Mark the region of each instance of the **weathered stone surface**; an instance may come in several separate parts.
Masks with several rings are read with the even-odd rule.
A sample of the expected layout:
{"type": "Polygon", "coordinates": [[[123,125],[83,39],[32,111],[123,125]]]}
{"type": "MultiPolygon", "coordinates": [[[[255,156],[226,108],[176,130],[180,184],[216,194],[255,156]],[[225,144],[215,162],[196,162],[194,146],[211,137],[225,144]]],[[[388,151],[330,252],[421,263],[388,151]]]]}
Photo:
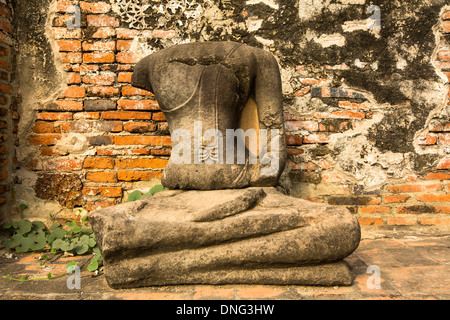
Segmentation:
{"type": "MultiPolygon", "coordinates": [[[[141,60],[135,67],[131,82],[133,86],[153,92],[168,122],[172,137],[172,156],[164,171],[162,184],[171,189],[197,189],[204,190],[247,187],[252,186],[275,186],[286,162],[283,116],[283,101],[280,74],[277,61],[269,52],[240,43],[227,41],[223,42],[192,43],[173,46],[154,53],[141,60]],[[270,164],[252,163],[247,154],[242,162],[236,159],[240,149],[235,145],[228,149],[230,130],[234,133],[239,127],[242,111],[253,96],[257,106],[255,130],[267,129],[267,137],[267,153],[258,153],[260,158],[266,156],[273,159],[270,164]],[[179,153],[177,145],[189,138],[188,150],[183,150],[183,157],[187,152],[188,156],[182,163],[173,160],[174,155],[179,153]],[[260,169],[272,165],[272,161],[276,161],[273,172],[262,174],[260,169]],[[216,130],[220,133],[220,137],[208,139],[206,131],[216,130]],[[188,137],[179,137],[173,133],[180,129],[187,133],[188,137]],[[276,135],[279,144],[277,148],[271,148],[271,142],[276,135]],[[198,162],[198,157],[207,157],[198,162]],[[211,149],[217,153],[213,157],[211,149]],[[195,138],[201,134],[200,141],[195,138]]],[[[235,140],[231,137],[233,145],[235,140]]]]}
{"type": "Polygon", "coordinates": [[[36,196],[42,199],[53,200],[58,201],[62,205],[71,208],[82,205],[82,196],[81,192],[83,185],[80,177],[76,174],[41,174],[38,178],[34,187],[36,194],[36,196]]]}
{"type": "Polygon", "coordinates": [[[342,259],[349,255],[359,246],[360,230],[357,219],[346,209],[287,196],[270,187],[264,188],[255,188],[202,191],[171,190],[159,193],[150,198],[98,210],[91,215],[91,222],[104,257],[106,278],[110,286],[120,288],[155,285],[208,283],[213,284],[242,283],[267,284],[348,285],[352,283],[353,275],[342,259]]]}

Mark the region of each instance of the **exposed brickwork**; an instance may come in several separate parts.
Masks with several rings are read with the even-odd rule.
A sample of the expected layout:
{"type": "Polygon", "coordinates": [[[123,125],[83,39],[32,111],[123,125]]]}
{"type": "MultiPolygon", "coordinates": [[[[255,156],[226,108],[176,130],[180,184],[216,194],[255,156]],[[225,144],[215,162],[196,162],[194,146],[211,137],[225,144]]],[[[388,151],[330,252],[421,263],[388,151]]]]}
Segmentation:
{"type": "Polygon", "coordinates": [[[17,122],[19,118],[17,111],[17,103],[14,98],[15,96],[15,89],[11,83],[11,76],[13,71],[14,57],[14,32],[12,24],[13,16],[9,1],[2,1],[0,4],[0,224],[9,218],[9,212],[11,209],[12,196],[11,192],[12,170],[14,163],[14,151],[15,135],[17,132],[17,122]]]}
{"type": "MultiPolygon", "coordinates": [[[[82,181],[81,197],[76,201],[89,211],[123,202],[127,192],[161,177],[171,151],[171,141],[166,120],[152,92],[132,87],[130,83],[134,65],[139,59],[133,46],[141,31],[122,21],[120,15],[113,11],[112,1],[56,1],[56,10],[50,31],[59,52],[58,62],[65,73],[67,86],[55,101],[39,107],[24,141],[37,150],[35,155],[26,159],[25,168],[38,175],[78,175],[82,181]],[[71,5],[78,5],[81,11],[81,28],[69,28],[67,23],[72,17],[67,11],[71,5]]],[[[312,190],[311,194],[301,194],[305,199],[349,208],[359,218],[362,225],[449,225],[449,202],[450,158],[441,157],[429,171],[419,175],[412,173],[365,190],[355,179],[339,168],[334,157],[339,151],[333,144],[336,137],[355,134],[376,125],[379,118],[387,112],[374,103],[368,92],[359,92],[354,89],[342,89],[334,70],[350,68],[344,64],[331,66],[326,61],[319,71],[305,63],[298,61],[292,69],[303,74],[289,80],[293,87],[293,92],[286,94],[287,99],[311,98],[318,106],[302,112],[292,112],[293,107],[284,110],[287,150],[289,157],[287,175],[291,184],[312,190]]],[[[14,89],[9,82],[12,65],[10,48],[13,42],[9,8],[0,2],[0,143],[0,205],[7,202],[9,172],[2,169],[12,164],[8,154],[12,137],[10,133],[19,119],[15,104],[10,102],[14,89]]],[[[415,146],[422,152],[448,154],[450,135],[450,120],[437,114],[415,138],[415,146]]],[[[447,77],[447,90],[450,73],[450,48],[448,42],[450,30],[450,12],[443,12],[439,31],[442,37],[434,61],[442,76],[447,77]]],[[[169,40],[179,35],[175,25],[171,29],[156,27],[145,30],[152,41],[169,40]]],[[[246,18],[249,13],[244,10],[241,15],[246,18]]],[[[401,108],[409,109],[407,103],[401,108]]]]}

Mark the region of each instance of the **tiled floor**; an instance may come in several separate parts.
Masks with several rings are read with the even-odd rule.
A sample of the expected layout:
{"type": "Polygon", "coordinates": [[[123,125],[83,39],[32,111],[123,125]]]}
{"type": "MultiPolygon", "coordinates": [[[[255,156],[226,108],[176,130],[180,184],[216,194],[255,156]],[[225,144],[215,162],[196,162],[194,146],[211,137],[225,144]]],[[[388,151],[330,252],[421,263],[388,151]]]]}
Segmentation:
{"type": "MultiPolygon", "coordinates": [[[[67,285],[68,275],[53,280],[15,281],[0,277],[0,300],[24,299],[71,300],[85,299],[182,300],[221,299],[232,300],[265,299],[287,300],[312,299],[354,300],[369,299],[435,299],[442,300],[450,298],[450,234],[441,234],[391,233],[363,238],[358,249],[346,259],[356,275],[352,286],[344,287],[281,286],[257,285],[200,285],[153,287],[124,290],[114,290],[108,286],[103,274],[96,276],[86,270],[82,272],[80,289],[70,290],[67,285]],[[376,280],[379,275],[379,288],[376,280]]],[[[28,279],[35,277],[46,278],[49,271],[54,276],[65,273],[67,261],[75,260],[73,257],[60,258],[52,263],[47,262],[44,266],[40,266],[39,254],[26,254],[11,257],[8,250],[0,248],[0,275],[16,278],[23,276],[28,279]]],[[[76,257],[80,264],[88,262],[89,256],[76,257]]]]}

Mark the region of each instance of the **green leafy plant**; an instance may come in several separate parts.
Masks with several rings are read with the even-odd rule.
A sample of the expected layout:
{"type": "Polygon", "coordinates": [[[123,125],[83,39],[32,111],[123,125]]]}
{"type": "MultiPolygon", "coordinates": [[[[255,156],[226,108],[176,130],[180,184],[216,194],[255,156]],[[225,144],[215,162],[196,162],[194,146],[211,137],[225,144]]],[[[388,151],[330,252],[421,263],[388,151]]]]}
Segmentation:
{"type": "Polygon", "coordinates": [[[141,191],[137,190],[134,191],[130,193],[127,199],[127,202],[135,201],[138,200],[151,196],[155,195],[156,193],[164,191],[169,190],[160,184],[158,185],[156,185],[150,189],[147,193],[142,193],[141,191]]]}
{"type": "MultiPolygon", "coordinates": [[[[85,225],[84,225],[88,216],[84,216],[79,222],[72,220],[68,220],[64,226],[55,221],[48,229],[42,221],[35,221],[21,220],[7,224],[5,228],[11,229],[12,235],[2,243],[5,247],[18,253],[45,251],[49,251],[55,254],[63,252],[75,255],[82,255],[91,253],[95,254],[87,268],[90,271],[97,271],[101,265],[102,257],[93,230],[85,225]]],[[[43,263],[49,259],[47,255],[43,263]]]]}

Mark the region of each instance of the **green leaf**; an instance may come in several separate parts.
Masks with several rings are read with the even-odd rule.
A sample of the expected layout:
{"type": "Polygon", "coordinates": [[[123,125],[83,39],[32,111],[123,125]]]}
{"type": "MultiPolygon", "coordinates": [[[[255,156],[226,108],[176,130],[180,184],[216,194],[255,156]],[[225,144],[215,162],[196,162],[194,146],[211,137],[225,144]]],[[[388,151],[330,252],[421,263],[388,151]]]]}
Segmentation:
{"type": "Polygon", "coordinates": [[[135,201],[140,199],[142,196],[142,192],[138,190],[134,190],[136,191],[131,192],[128,197],[127,202],[135,201]]]}
{"type": "Polygon", "coordinates": [[[61,224],[56,222],[51,225],[53,226],[50,226],[50,230],[52,230],[52,231],[62,226],[61,225],[61,224]]]}
{"type": "Polygon", "coordinates": [[[87,235],[89,235],[93,234],[93,229],[91,228],[85,228],[80,232],[87,235]]]}
{"type": "Polygon", "coordinates": [[[35,251],[39,251],[45,248],[47,244],[47,242],[45,237],[46,236],[42,234],[40,237],[36,238],[35,237],[34,244],[31,246],[31,250],[35,251]]]}
{"type": "Polygon", "coordinates": [[[67,222],[67,224],[66,225],[71,228],[75,227],[76,225],[76,221],[72,221],[74,220],[67,222]]]}
{"type": "Polygon", "coordinates": [[[23,237],[22,241],[20,241],[20,245],[15,248],[15,251],[18,253],[24,253],[30,250],[33,245],[34,245],[34,241],[27,237],[23,237]]]}
{"type": "Polygon", "coordinates": [[[60,228],[55,228],[51,234],[47,236],[47,241],[51,244],[57,239],[62,239],[66,236],[67,232],[64,230],[60,228]]]}
{"type": "Polygon", "coordinates": [[[32,227],[33,226],[31,222],[27,220],[20,220],[16,222],[17,232],[23,235],[31,231],[32,227]]]}
{"type": "Polygon", "coordinates": [[[32,229],[33,231],[37,231],[46,229],[46,228],[45,224],[41,221],[33,221],[32,224],[33,225],[32,229]]]}
{"type": "Polygon", "coordinates": [[[73,243],[69,243],[68,241],[63,241],[63,243],[61,245],[60,249],[63,251],[67,252],[73,250],[74,246],[73,243]]]}
{"type": "Polygon", "coordinates": [[[86,244],[78,244],[78,245],[74,247],[75,252],[79,255],[81,255],[85,253],[89,250],[89,246],[86,244]]]}
{"type": "Polygon", "coordinates": [[[155,195],[156,193],[161,192],[166,190],[168,189],[163,186],[164,185],[158,184],[160,185],[156,185],[149,190],[149,192],[151,195],[155,195]]]}
{"type": "Polygon", "coordinates": [[[87,214],[86,216],[85,214],[81,219],[82,222],[85,222],[88,218],[87,214]]]}
{"type": "Polygon", "coordinates": [[[61,239],[57,239],[53,241],[52,246],[51,244],[52,249],[59,250],[63,246],[65,242],[61,239]]]}
{"type": "Polygon", "coordinates": [[[4,246],[9,249],[13,249],[14,248],[19,244],[11,238],[9,238],[5,240],[2,244],[4,246]]]}
{"type": "Polygon", "coordinates": [[[95,246],[97,243],[95,239],[91,238],[89,238],[88,243],[87,241],[88,246],[92,248],[95,247],[95,246]]]}
{"type": "Polygon", "coordinates": [[[71,261],[67,263],[66,266],[67,273],[71,273],[75,270],[75,266],[77,266],[78,261],[71,261]]]}
{"type": "Polygon", "coordinates": [[[91,272],[93,272],[98,269],[98,261],[96,257],[95,257],[93,258],[92,258],[90,263],[87,267],[87,270],[91,272]]]}
{"type": "Polygon", "coordinates": [[[7,223],[5,226],[4,224],[4,228],[9,228],[7,229],[12,228],[14,227],[14,223],[13,222],[9,222],[11,223],[7,223]]]}

